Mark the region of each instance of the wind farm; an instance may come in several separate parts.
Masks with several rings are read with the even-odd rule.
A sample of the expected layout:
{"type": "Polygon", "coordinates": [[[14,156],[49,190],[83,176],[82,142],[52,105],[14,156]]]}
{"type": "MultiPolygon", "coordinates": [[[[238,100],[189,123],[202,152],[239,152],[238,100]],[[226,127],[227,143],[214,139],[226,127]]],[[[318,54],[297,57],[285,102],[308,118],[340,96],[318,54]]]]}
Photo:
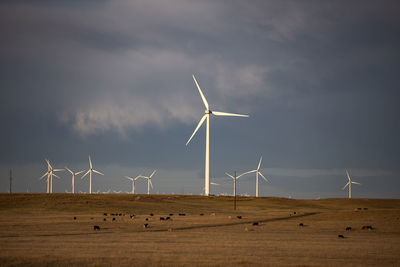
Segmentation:
{"type": "Polygon", "coordinates": [[[67,1],[0,1],[0,126],[0,266],[400,266],[400,140],[399,70],[400,48],[400,6],[395,0],[379,1],[189,1],[67,1]]]}

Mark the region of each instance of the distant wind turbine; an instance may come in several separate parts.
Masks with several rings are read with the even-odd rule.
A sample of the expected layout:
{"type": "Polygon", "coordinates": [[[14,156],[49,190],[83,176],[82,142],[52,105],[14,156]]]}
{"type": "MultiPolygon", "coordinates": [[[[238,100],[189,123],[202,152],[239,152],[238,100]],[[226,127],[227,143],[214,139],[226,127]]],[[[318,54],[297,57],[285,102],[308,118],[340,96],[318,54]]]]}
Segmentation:
{"type": "Polygon", "coordinates": [[[150,185],[152,189],[153,187],[151,180],[152,176],[155,174],[156,170],[154,170],[151,174],[150,176],[141,176],[141,178],[147,179],[148,185],[148,186],[147,194],[150,194],[150,185]]]}
{"type": "Polygon", "coordinates": [[[262,158],[261,156],[257,169],[246,172],[241,175],[241,176],[247,174],[252,173],[256,173],[256,197],[260,196],[259,195],[259,185],[258,187],[259,182],[258,175],[262,175],[261,176],[264,180],[268,182],[268,181],[260,171],[261,161],[262,163],[262,158]]]}
{"type": "Polygon", "coordinates": [[[352,198],[351,193],[351,184],[355,184],[362,185],[359,183],[351,180],[350,176],[347,170],[346,171],[347,176],[348,180],[348,183],[341,189],[344,190],[347,186],[349,189],[348,197],[349,199],[352,198]]]}
{"type": "Polygon", "coordinates": [[[236,171],[234,175],[230,175],[229,173],[225,172],[225,173],[228,177],[232,178],[234,183],[233,192],[233,196],[236,196],[236,189],[237,185],[235,184],[237,184],[237,180],[242,176],[251,172],[246,172],[242,174],[241,174],[238,176],[236,176],[236,171]]]}
{"type": "Polygon", "coordinates": [[[92,192],[92,174],[93,172],[101,175],[105,175],[104,174],[94,169],[93,168],[90,156],[89,157],[89,163],[90,167],[89,170],[80,178],[83,179],[88,173],[90,177],[89,193],[91,194],[92,192]]]}
{"type": "Polygon", "coordinates": [[[246,115],[230,113],[215,111],[210,110],[209,105],[203,93],[200,88],[194,75],[192,75],[201,97],[206,109],[205,110],[205,115],[202,117],[193,133],[187,142],[186,145],[188,145],[191,140],[201,126],[204,122],[206,120],[207,120],[206,129],[206,142],[205,165],[205,196],[208,196],[210,192],[210,152],[209,154],[210,146],[209,138],[210,132],[210,114],[213,114],[217,116],[231,116],[244,117],[248,117],[250,116],[246,115]]]}
{"type": "Polygon", "coordinates": [[[75,175],[79,175],[81,173],[85,171],[74,172],[67,167],[64,168],[71,173],[72,177],[72,194],[74,194],[74,185],[75,175]]]}
{"type": "Polygon", "coordinates": [[[134,178],[127,176],[124,177],[132,181],[132,189],[131,194],[135,194],[135,181],[139,178],[144,178],[144,176],[140,175],[134,178]]]}
{"type": "Polygon", "coordinates": [[[64,169],[53,169],[53,168],[50,163],[49,160],[45,159],[45,160],[47,163],[48,167],[48,171],[39,178],[42,179],[47,175],[47,193],[52,193],[52,186],[53,176],[59,179],[61,178],[54,173],[55,172],[64,171],[64,169]]]}

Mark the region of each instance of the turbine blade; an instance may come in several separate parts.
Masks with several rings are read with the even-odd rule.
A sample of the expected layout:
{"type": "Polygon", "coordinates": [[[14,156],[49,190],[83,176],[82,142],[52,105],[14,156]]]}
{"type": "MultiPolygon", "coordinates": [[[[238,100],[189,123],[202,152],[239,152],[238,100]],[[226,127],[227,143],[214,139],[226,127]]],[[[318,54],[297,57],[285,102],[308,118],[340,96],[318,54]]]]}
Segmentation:
{"type": "Polygon", "coordinates": [[[343,190],[351,183],[349,182],[341,189],[343,190]]]}
{"type": "Polygon", "coordinates": [[[361,185],[361,183],[356,182],[352,181],[351,183],[361,185]]]}
{"type": "Polygon", "coordinates": [[[196,133],[200,127],[204,122],[207,117],[207,115],[204,115],[200,121],[199,122],[196,128],[191,136],[187,142],[186,145],[188,145],[191,140],[196,133]]]}
{"type": "Polygon", "coordinates": [[[155,169],[149,177],[150,178],[152,178],[153,174],[154,175],[156,171],[155,169]]]}
{"type": "Polygon", "coordinates": [[[237,175],[237,179],[244,175],[257,172],[257,170],[252,170],[250,171],[249,171],[239,175],[238,177],[237,175]]]}
{"type": "Polygon", "coordinates": [[[44,175],[39,178],[39,180],[43,179],[47,174],[48,176],[48,172],[47,171],[44,175]]]}
{"type": "Polygon", "coordinates": [[[138,175],[138,176],[134,178],[136,180],[140,178],[146,178],[144,176],[140,175],[138,175]]]}
{"type": "Polygon", "coordinates": [[[264,180],[268,182],[267,178],[263,177],[265,176],[260,172],[258,172],[264,180]]]}
{"type": "Polygon", "coordinates": [[[259,170],[261,165],[262,160],[262,156],[261,155],[260,159],[257,170],[259,170]]]}
{"type": "Polygon", "coordinates": [[[249,117],[249,115],[238,114],[232,113],[222,112],[216,111],[212,111],[212,115],[213,114],[217,116],[230,116],[245,117],[249,117]]]}
{"type": "Polygon", "coordinates": [[[134,179],[128,176],[123,176],[126,178],[130,180],[132,180],[134,179]]]}
{"type": "Polygon", "coordinates": [[[350,182],[351,180],[350,176],[347,170],[346,171],[347,177],[350,182]]]}
{"type": "Polygon", "coordinates": [[[233,179],[235,179],[233,176],[225,172],[226,175],[233,179]]]}
{"type": "Polygon", "coordinates": [[[74,174],[73,171],[72,171],[67,167],[64,168],[72,174],[74,174]]]}
{"type": "Polygon", "coordinates": [[[104,174],[98,171],[93,169],[93,173],[94,171],[96,173],[104,176],[104,174]]]}
{"type": "Polygon", "coordinates": [[[89,154],[89,159],[90,169],[94,168],[92,166],[91,158],[89,154]]]}
{"type": "Polygon", "coordinates": [[[89,170],[80,178],[82,179],[88,174],[90,173],[90,170],[89,170]]]}
{"type": "Polygon", "coordinates": [[[57,178],[60,179],[60,177],[53,173],[52,175],[57,178]]]}
{"type": "Polygon", "coordinates": [[[53,172],[60,171],[66,171],[63,169],[53,169],[53,172]]]}
{"type": "Polygon", "coordinates": [[[202,90],[200,88],[194,75],[192,75],[196,85],[200,94],[204,104],[207,110],[209,110],[209,106],[207,101],[204,95],[203,94],[202,90]]]}
{"type": "Polygon", "coordinates": [[[79,174],[84,172],[83,169],[82,171],[76,172],[75,175],[79,175],[79,174]]]}
{"type": "Polygon", "coordinates": [[[153,185],[150,178],[149,181],[151,188],[153,188],[153,185]]]}
{"type": "Polygon", "coordinates": [[[218,186],[221,184],[213,183],[215,182],[210,182],[210,184],[218,186]]]}

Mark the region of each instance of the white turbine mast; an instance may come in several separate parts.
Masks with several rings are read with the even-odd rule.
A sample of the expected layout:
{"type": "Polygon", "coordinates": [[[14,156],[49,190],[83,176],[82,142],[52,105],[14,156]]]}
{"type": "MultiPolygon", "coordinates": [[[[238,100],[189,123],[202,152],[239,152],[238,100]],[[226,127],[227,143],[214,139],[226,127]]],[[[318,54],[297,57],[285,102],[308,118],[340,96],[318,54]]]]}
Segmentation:
{"type": "Polygon", "coordinates": [[[235,176],[230,174],[226,172],[225,173],[228,177],[232,178],[234,183],[232,184],[234,185],[233,188],[233,196],[237,195],[236,194],[236,189],[237,185],[236,184],[238,179],[242,176],[249,173],[250,172],[246,172],[242,174],[239,174],[241,175],[235,177],[235,176]]]}
{"type": "Polygon", "coordinates": [[[347,176],[348,180],[348,183],[341,189],[344,190],[347,186],[349,189],[348,198],[350,199],[352,198],[351,191],[351,184],[356,184],[361,185],[360,183],[353,181],[352,181],[350,176],[347,170],[346,171],[347,176]]]}
{"type": "Polygon", "coordinates": [[[210,134],[210,114],[213,114],[217,116],[229,116],[244,117],[248,117],[250,116],[246,115],[230,113],[215,111],[210,110],[209,105],[201,89],[200,88],[194,75],[192,75],[195,83],[197,87],[205,107],[205,113],[199,122],[193,133],[187,142],[186,145],[188,145],[191,140],[201,126],[204,122],[206,120],[207,120],[206,129],[206,141],[205,164],[205,196],[209,196],[210,190],[210,152],[209,154],[210,146],[209,136],[210,134]]]}
{"type": "Polygon", "coordinates": [[[50,163],[49,160],[45,159],[45,160],[47,163],[48,167],[48,171],[39,178],[42,179],[47,175],[47,193],[52,193],[52,186],[53,176],[59,179],[61,178],[54,173],[55,172],[64,171],[64,169],[53,169],[53,168],[50,163]]]}
{"type": "Polygon", "coordinates": [[[96,173],[101,175],[105,175],[104,174],[94,169],[93,168],[90,156],[89,157],[89,168],[90,166],[89,170],[80,178],[83,179],[88,173],[90,178],[89,187],[89,192],[91,195],[92,191],[92,173],[96,173]]]}
{"type": "Polygon", "coordinates": [[[72,177],[72,194],[74,194],[74,187],[75,175],[79,175],[81,173],[85,171],[74,172],[67,167],[64,168],[71,173],[72,177]]]}
{"type": "Polygon", "coordinates": [[[251,173],[256,173],[256,197],[260,196],[259,195],[259,185],[258,187],[259,182],[258,175],[262,175],[261,176],[267,183],[268,181],[266,177],[265,179],[265,177],[260,171],[260,169],[262,161],[262,157],[261,155],[260,159],[257,169],[246,172],[241,175],[240,176],[251,173]]]}
{"type": "Polygon", "coordinates": [[[155,174],[156,170],[154,170],[151,174],[150,176],[141,176],[140,174],[140,178],[148,179],[147,180],[148,185],[147,194],[150,194],[150,185],[152,189],[153,187],[153,185],[151,181],[152,176],[155,174]]]}
{"type": "Polygon", "coordinates": [[[132,182],[132,187],[131,194],[135,194],[135,181],[140,178],[144,178],[144,176],[140,175],[136,176],[134,179],[133,177],[125,176],[125,178],[131,180],[132,182]]]}

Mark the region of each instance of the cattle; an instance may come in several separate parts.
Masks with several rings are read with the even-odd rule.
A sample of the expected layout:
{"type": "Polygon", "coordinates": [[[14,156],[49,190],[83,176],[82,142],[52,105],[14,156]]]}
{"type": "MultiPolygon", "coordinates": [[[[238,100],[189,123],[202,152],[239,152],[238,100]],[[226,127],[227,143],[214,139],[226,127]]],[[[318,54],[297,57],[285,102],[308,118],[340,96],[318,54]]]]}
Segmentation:
{"type": "Polygon", "coordinates": [[[165,219],[166,220],[170,220],[171,219],[168,215],[165,219]]]}
{"type": "Polygon", "coordinates": [[[296,212],[295,211],[292,213],[296,215],[296,212]]]}
{"type": "Polygon", "coordinates": [[[72,218],[75,220],[78,218],[76,217],[72,218]]]}
{"type": "Polygon", "coordinates": [[[299,226],[302,227],[305,225],[303,223],[299,223],[299,226]]]}
{"type": "Polygon", "coordinates": [[[130,215],[130,218],[133,219],[135,215],[130,215]]]}
{"type": "Polygon", "coordinates": [[[147,221],[150,219],[146,218],[144,219],[147,221]]]}
{"type": "Polygon", "coordinates": [[[372,226],[368,225],[366,226],[362,226],[362,230],[373,230],[374,228],[372,226]]]}
{"type": "Polygon", "coordinates": [[[338,237],[339,238],[345,238],[343,235],[339,234],[338,237]]]}
{"type": "Polygon", "coordinates": [[[186,216],[186,214],[184,213],[179,213],[179,216],[186,216]]]}
{"type": "Polygon", "coordinates": [[[368,210],[368,208],[364,208],[364,210],[368,210]]]}
{"type": "Polygon", "coordinates": [[[259,224],[259,222],[253,222],[252,226],[253,225],[254,226],[258,226],[259,224]]]}
{"type": "Polygon", "coordinates": [[[347,226],[345,230],[347,231],[351,231],[352,229],[352,227],[348,226],[348,228],[347,226]]]}
{"type": "Polygon", "coordinates": [[[103,221],[106,221],[106,218],[104,218],[103,221]]]}
{"type": "Polygon", "coordinates": [[[164,217],[160,217],[160,221],[161,221],[166,219],[164,217]]]}
{"type": "Polygon", "coordinates": [[[112,218],[112,221],[115,221],[116,219],[117,218],[112,218]]]}
{"type": "Polygon", "coordinates": [[[122,216],[122,213],[119,213],[119,216],[122,216]]]}
{"type": "Polygon", "coordinates": [[[107,213],[104,213],[104,216],[107,216],[107,213]]]}
{"type": "Polygon", "coordinates": [[[144,228],[148,228],[150,226],[146,223],[142,226],[144,226],[144,228]]]}
{"type": "Polygon", "coordinates": [[[170,212],[169,216],[173,216],[175,214],[171,213],[170,212]]]}
{"type": "Polygon", "coordinates": [[[202,214],[201,212],[200,216],[204,216],[203,212],[202,214]]]}
{"type": "Polygon", "coordinates": [[[242,216],[237,216],[238,219],[242,219],[242,216]]]}
{"type": "Polygon", "coordinates": [[[100,230],[100,226],[96,225],[94,225],[93,228],[95,230],[100,230]]]}
{"type": "Polygon", "coordinates": [[[150,213],[150,216],[154,216],[154,214],[152,213],[150,213]]]}

